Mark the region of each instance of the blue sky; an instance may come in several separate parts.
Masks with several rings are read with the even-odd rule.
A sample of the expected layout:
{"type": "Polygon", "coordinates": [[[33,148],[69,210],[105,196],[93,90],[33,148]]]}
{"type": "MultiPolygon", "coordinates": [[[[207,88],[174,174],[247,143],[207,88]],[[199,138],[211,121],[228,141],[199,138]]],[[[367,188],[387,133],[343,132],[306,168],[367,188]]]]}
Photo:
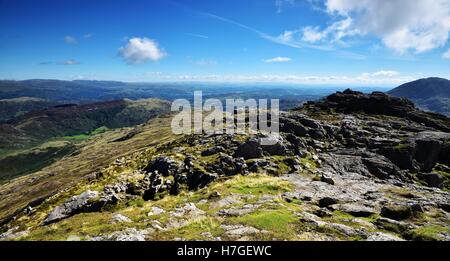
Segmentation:
{"type": "Polygon", "coordinates": [[[36,78],[113,80],[150,82],[155,81],[188,81],[283,82],[307,84],[393,85],[423,77],[436,76],[450,78],[450,45],[448,39],[450,28],[450,0],[392,0],[388,1],[350,0],[153,0],[144,1],[134,0],[90,0],[0,0],[0,79],[23,79],[36,78]]]}

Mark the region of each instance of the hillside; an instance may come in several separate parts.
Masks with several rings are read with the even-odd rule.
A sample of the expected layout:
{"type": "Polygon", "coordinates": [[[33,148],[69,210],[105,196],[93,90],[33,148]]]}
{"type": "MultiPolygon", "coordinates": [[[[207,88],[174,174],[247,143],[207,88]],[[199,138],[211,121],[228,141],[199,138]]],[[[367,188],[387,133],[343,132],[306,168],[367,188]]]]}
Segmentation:
{"type": "Polygon", "coordinates": [[[104,126],[108,128],[116,128],[132,126],[143,123],[156,116],[170,112],[170,105],[168,102],[154,99],[136,101],[126,100],[120,100],[79,105],[73,104],[60,105],[41,110],[33,111],[16,117],[0,125],[0,148],[5,149],[23,148],[37,143],[41,143],[51,138],[58,137],[73,136],[88,133],[104,126]]]}
{"type": "Polygon", "coordinates": [[[450,81],[446,79],[440,78],[428,78],[426,79],[422,79],[404,84],[388,92],[388,94],[398,97],[404,97],[412,100],[419,107],[423,109],[447,115],[450,115],[450,81]]]}
{"type": "Polygon", "coordinates": [[[3,122],[31,111],[45,109],[54,106],[58,104],[57,102],[50,101],[38,98],[24,97],[17,97],[19,98],[4,99],[0,99],[0,122],[3,122]]]}
{"type": "Polygon", "coordinates": [[[304,107],[282,114],[280,121],[281,137],[276,138],[276,145],[262,146],[259,141],[263,134],[215,135],[171,135],[169,117],[158,118],[137,128],[104,133],[92,140],[87,140],[83,150],[78,154],[66,157],[29,176],[18,178],[0,186],[0,218],[3,222],[1,240],[92,240],[96,241],[191,240],[375,240],[390,241],[413,240],[450,240],[450,207],[450,119],[437,114],[420,111],[409,100],[390,97],[382,93],[366,94],[347,90],[329,96],[321,101],[307,103],[304,107]]]}
{"type": "Polygon", "coordinates": [[[154,99],[148,99],[134,101],[124,100],[78,105],[72,104],[60,105],[41,110],[32,111],[15,117],[4,123],[0,123],[0,182],[38,170],[71,153],[76,153],[83,148],[79,143],[112,129],[135,126],[144,123],[153,118],[170,113],[170,104],[165,101],[154,99]]]}

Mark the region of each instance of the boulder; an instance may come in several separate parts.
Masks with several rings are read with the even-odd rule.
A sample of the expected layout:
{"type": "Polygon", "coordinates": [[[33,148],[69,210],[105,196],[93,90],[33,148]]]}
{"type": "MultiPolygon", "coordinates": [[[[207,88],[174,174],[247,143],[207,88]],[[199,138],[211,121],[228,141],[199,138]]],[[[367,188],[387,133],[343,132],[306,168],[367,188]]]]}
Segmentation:
{"type": "Polygon", "coordinates": [[[299,137],[303,137],[307,136],[309,130],[298,122],[293,119],[284,117],[281,117],[280,120],[280,131],[287,133],[291,133],[299,137]]]}
{"type": "Polygon", "coordinates": [[[210,148],[203,151],[201,153],[202,156],[210,156],[218,153],[223,152],[225,151],[224,147],[220,146],[216,146],[211,148],[210,148]]]}
{"type": "Polygon", "coordinates": [[[421,165],[421,171],[428,172],[432,170],[438,161],[439,159],[442,143],[440,140],[432,139],[420,139],[416,141],[416,146],[414,155],[414,159],[421,165]]]}
{"type": "Polygon", "coordinates": [[[376,214],[376,212],[372,207],[368,207],[361,204],[355,203],[348,203],[346,204],[341,204],[334,206],[333,207],[333,208],[349,214],[355,217],[369,217],[375,214],[376,214]]]}
{"type": "Polygon", "coordinates": [[[328,207],[330,206],[338,203],[338,200],[334,198],[328,197],[324,197],[319,200],[319,206],[323,208],[324,207],[328,207]]]}
{"type": "Polygon", "coordinates": [[[430,187],[443,188],[444,180],[444,179],[440,174],[436,173],[421,173],[416,176],[421,180],[422,180],[430,187]]]}
{"type": "Polygon", "coordinates": [[[253,139],[251,139],[244,143],[239,146],[235,152],[235,157],[238,158],[242,157],[242,158],[246,159],[250,159],[259,158],[263,157],[263,151],[260,144],[257,140],[253,139]]]}
{"type": "Polygon", "coordinates": [[[164,176],[168,176],[176,174],[180,168],[182,164],[181,163],[170,158],[165,156],[159,156],[152,160],[148,166],[144,168],[144,171],[148,172],[152,172],[157,171],[162,175],[164,176]]]}
{"type": "Polygon", "coordinates": [[[208,184],[212,182],[218,178],[217,174],[207,173],[199,170],[195,170],[187,174],[187,183],[189,190],[193,190],[206,187],[208,184]]]}
{"type": "Polygon", "coordinates": [[[395,220],[402,220],[410,218],[413,214],[413,212],[410,206],[406,205],[387,205],[387,206],[382,207],[380,215],[383,217],[389,218],[395,220]]]}
{"type": "Polygon", "coordinates": [[[146,179],[148,179],[149,186],[148,187],[145,191],[143,195],[143,199],[146,200],[154,200],[156,195],[160,190],[160,189],[163,184],[163,178],[161,174],[160,175],[158,171],[154,171],[147,176],[146,179]]]}
{"type": "Polygon", "coordinates": [[[375,157],[371,158],[362,158],[362,160],[363,164],[367,167],[368,171],[375,176],[380,179],[387,179],[391,176],[396,176],[398,172],[398,171],[395,165],[388,161],[386,161],[381,158],[378,158],[375,157]]]}
{"type": "Polygon", "coordinates": [[[100,193],[96,191],[91,191],[89,190],[79,195],[71,197],[70,199],[63,204],[54,208],[46,218],[43,223],[45,225],[53,223],[72,216],[80,213],[101,211],[100,210],[109,202],[101,197],[100,193]]]}
{"type": "Polygon", "coordinates": [[[131,223],[132,221],[131,219],[121,214],[117,214],[113,216],[111,220],[111,223],[115,224],[118,223],[131,223]]]}
{"type": "Polygon", "coordinates": [[[288,152],[287,146],[284,140],[281,136],[277,137],[272,136],[268,137],[264,137],[264,139],[270,139],[270,140],[272,144],[268,145],[264,145],[264,144],[260,142],[262,150],[270,155],[286,155],[288,152]]]}
{"type": "Polygon", "coordinates": [[[326,184],[334,185],[335,183],[333,179],[327,175],[322,174],[321,178],[321,182],[328,183],[326,184]]]}

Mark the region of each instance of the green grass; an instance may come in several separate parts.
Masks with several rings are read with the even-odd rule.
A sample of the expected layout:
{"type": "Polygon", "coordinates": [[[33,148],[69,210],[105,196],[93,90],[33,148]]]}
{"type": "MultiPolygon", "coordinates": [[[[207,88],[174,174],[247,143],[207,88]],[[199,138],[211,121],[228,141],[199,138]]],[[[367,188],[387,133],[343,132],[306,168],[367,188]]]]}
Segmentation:
{"type": "Polygon", "coordinates": [[[450,233],[450,228],[448,227],[436,226],[424,226],[426,227],[422,227],[412,230],[410,233],[411,240],[420,241],[437,241],[442,240],[442,237],[438,235],[440,234],[438,233],[450,233]]]}
{"type": "Polygon", "coordinates": [[[210,217],[206,217],[198,219],[192,220],[189,224],[180,228],[175,229],[166,234],[167,237],[168,235],[170,240],[177,237],[182,238],[188,240],[195,240],[204,239],[202,240],[208,239],[201,235],[202,233],[207,232],[211,233],[213,237],[218,237],[222,235],[224,231],[220,226],[221,224],[217,219],[210,217]]]}
{"type": "Polygon", "coordinates": [[[88,139],[93,136],[104,133],[105,132],[109,129],[108,128],[104,126],[102,126],[90,132],[80,134],[71,136],[68,136],[62,137],[67,140],[78,141],[82,141],[88,139]]]}
{"type": "Polygon", "coordinates": [[[229,191],[233,193],[258,195],[265,194],[270,194],[272,195],[290,191],[292,186],[293,185],[288,182],[275,177],[264,175],[251,174],[247,176],[237,176],[227,181],[222,184],[218,184],[216,188],[221,188],[221,190],[229,191]]]}
{"type": "Polygon", "coordinates": [[[299,219],[289,209],[285,208],[281,208],[279,209],[267,209],[255,212],[235,219],[235,222],[255,227],[256,228],[269,231],[271,233],[276,237],[280,239],[288,239],[294,237],[295,235],[294,223],[299,219]]]}

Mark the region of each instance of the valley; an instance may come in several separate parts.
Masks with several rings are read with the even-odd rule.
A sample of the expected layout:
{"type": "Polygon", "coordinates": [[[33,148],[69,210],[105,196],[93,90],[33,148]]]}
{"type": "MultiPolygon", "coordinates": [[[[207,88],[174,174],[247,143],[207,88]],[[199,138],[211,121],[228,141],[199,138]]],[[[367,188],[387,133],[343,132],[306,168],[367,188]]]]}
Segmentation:
{"type": "Polygon", "coordinates": [[[82,147],[78,154],[65,157],[35,173],[7,182],[1,186],[0,205],[3,233],[1,237],[8,240],[113,240],[125,241],[162,240],[376,240],[449,240],[450,234],[448,227],[450,194],[449,119],[441,115],[424,112],[415,108],[411,101],[391,97],[382,93],[365,94],[347,90],[336,93],[316,102],[308,102],[302,107],[282,114],[280,121],[281,138],[273,146],[261,146],[258,141],[262,134],[212,135],[172,135],[170,129],[171,116],[161,116],[136,127],[109,130],[82,141],[82,147]]]}

